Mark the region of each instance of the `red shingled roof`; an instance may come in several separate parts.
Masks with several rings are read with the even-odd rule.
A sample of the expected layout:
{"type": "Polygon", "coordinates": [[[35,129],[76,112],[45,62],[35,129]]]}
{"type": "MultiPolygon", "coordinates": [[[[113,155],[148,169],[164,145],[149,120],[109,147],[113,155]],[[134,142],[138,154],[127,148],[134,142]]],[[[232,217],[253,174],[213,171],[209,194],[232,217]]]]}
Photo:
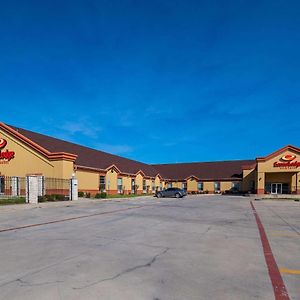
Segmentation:
{"type": "Polygon", "coordinates": [[[255,160],[237,160],[235,161],[206,162],[187,163],[165,164],[159,164],[153,165],[157,170],[163,178],[175,180],[182,180],[186,179],[191,176],[195,176],[198,180],[214,180],[229,179],[233,180],[242,178],[242,171],[244,165],[250,165],[255,163],[255,160]]]}
{"type": "Polygon", "coordinates": [[[255,165],[255,160],[239,160],[233,161],[211,162],[182,163],[170,164],[162,164],[150,165],[108,153],[83,146],[34,132],[8,125],[11,128],[42,147],[51,152],[64,152],[76,154],[77,158],[75,162],[76,166],[105,170],[114,164],[122,173],[135,174],[141,170],[146,176],[154,177],[159,173],[163,179],[184,180],[191,176],[194,176],[200,180],[242,179],[242,175],[243,165],[255,165]]]}
{"type": "Polygon", "coordinates": [[[74,154],[78,155],[76,160],[75,165],[104,170],[113,165],[114,165],[123,173],[135,174],[139,171],[142,170],[145,175],[153,177],[157,175],[157,170],[153,166],[129,159],[97,150],[62,140],[45,135],[37,133],[27,130],[8,125],[13,129],[17,131],[24,136],[51,152],[65,152],[74,154]]]}

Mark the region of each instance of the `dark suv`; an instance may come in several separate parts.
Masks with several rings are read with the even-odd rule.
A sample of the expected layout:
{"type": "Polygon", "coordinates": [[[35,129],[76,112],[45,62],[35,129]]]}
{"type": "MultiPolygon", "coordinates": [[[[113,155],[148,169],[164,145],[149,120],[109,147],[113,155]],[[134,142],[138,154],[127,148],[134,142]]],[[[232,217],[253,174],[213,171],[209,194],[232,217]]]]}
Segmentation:
{"type": "Polygon", "coordinates": [[[178,188],[168,188],[161,191],[157,191],[155,194],[155,196],[159,198],[164,197],[172,197],[181,198],[185,196],[187,194],[185,190],[178,188]]]}

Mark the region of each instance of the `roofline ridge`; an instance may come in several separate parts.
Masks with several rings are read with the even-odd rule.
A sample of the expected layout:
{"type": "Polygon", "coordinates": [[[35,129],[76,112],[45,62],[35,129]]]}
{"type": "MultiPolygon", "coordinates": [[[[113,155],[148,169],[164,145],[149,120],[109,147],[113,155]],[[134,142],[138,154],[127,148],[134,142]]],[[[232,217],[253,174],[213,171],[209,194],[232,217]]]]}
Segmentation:
{"type": "Polygon", "coordinates": [[[195,162],[188,162],[172,163],[168,163],[156,164],[152,164],[152,166],[156,166],[171,165],[188,164],[198,164],[209,163],[213,163],[230,162],[255,162],[255,159],[237,159],[235,160],[228,160],[212,161],[195,162]]]}
{"type": "MultiPolygon", "coordinates": [[[[23,128],[3,123],[4,124],[9,127],[18,132],[18,129],[30,132],[36,134],[51,138],[51,139],[55,139],[63,142],[75,145],[80,147],[89,149],[95,151],[103,153],[124,159],[129,160],[136,163],[142,164],[146,166],[153,167],[151,164],[149,164],[136,160],[122,156],[115,154],[110,153],[102,150],[97,149],[87,146],[82,145],[71,141],[67,141],[60,138],[54,137],[47,134],[41,133],[23,128]]],[[[50,151],[47,149],[46,149],[46,150],[50,151]]]]}

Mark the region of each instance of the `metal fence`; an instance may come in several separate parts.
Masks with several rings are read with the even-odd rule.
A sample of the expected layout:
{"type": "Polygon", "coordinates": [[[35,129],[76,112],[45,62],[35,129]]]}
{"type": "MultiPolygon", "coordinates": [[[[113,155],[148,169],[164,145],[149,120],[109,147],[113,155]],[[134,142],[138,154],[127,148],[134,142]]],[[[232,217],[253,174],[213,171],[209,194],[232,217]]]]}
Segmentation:
{"type": "MultiPolygon", "coordinates": [[[[5,197],[25,197],[28,189],[28,184],[27,177],[20,177],[14,176],[10,177],[4,176],[0,176],[0,197],[4,198],[5,197]]],[[[51,195],[69,195],[70,184],[70,180],[68,179],[50,178],[42,176],[38,176],[38,196],[51,195]]]]}
{"type": "Polygon", "coordinates": [[[1,176],[0,179],[0,197],[11,197],[26,196],[26,178],[24,177],[19,177],[15,176],[11,177],[7,177],[1,176]]]}

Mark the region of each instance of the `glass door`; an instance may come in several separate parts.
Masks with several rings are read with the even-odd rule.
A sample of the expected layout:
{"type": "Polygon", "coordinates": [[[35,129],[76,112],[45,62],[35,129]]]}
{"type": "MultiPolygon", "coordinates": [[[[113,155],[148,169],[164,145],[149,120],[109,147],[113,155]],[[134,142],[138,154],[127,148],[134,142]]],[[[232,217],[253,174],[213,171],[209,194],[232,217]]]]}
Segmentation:
{"type": "Polygon", "coordinates": [[[274,194],[282,194],[282,183],[272,183],[271,186],[271,193],[274,194]]]}

